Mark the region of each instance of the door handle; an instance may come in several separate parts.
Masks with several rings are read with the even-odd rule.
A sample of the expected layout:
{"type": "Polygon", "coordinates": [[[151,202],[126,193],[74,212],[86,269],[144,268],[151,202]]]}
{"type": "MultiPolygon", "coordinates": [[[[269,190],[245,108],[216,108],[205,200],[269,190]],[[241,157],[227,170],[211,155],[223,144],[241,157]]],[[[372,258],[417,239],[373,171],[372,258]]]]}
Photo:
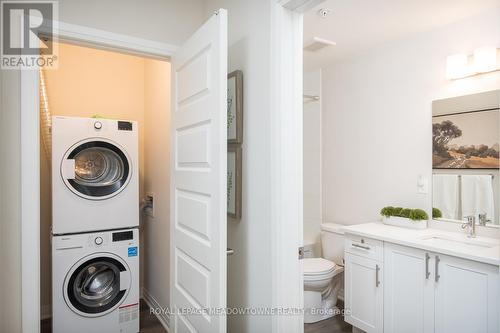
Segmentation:
{"type": "Polygon", "coordinates": [[[439,264],[440,260],[439,256],[436,255],[435,258],[435,282],[438,282],[440,278],[439,271],[439,264]]]}
{"type": "Polygon", "coordinates": [[[370,250],[370,247],[369,246],[359,245],[361,244],[352,243],[352,246],[358,248],[360,248],[366,250],[370,250]]]}
{"type": "Polygon", "coordinates": [[[230,256],[234,254],[235,252],[233,249],[229,248],[227,248],[226,252],[227,256],[230,256]]]}
{"type": "Polygon", "coordinates": [[[380,269],[379,265],[376,265],[376,286],[377,288],[380,284],[379,277],[379,273],[380,269]]]}
{"type": "Polygon", "coordinates": [[[427,252],[425,255],[425,267],[426,271],[425,276],[426,279],[429,279],[430,274],[429,267],[430,256],[427,252]]]}

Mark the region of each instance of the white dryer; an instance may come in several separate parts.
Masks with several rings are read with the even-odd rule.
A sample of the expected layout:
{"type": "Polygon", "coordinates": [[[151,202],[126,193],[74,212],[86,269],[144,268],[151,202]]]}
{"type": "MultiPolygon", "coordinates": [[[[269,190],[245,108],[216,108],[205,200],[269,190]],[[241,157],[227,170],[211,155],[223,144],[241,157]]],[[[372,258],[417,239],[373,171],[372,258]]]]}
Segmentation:
{"type": "Polygon", "coordinates": [[[137,228],[123,230],[56,236],[52,237],[52,275],[53,315],[52,324],[54,333],[67,333],[108,332],[135,333],[139,332],[139,232],[137,228]]]}
{"type": "Polygon", "coordinates": [[[52,120],[52,203],[53,213],[52,234],[63,234],[139,226],[138,137],[138,122],[89,118],[80,118],[55,116],[52,120]]]}

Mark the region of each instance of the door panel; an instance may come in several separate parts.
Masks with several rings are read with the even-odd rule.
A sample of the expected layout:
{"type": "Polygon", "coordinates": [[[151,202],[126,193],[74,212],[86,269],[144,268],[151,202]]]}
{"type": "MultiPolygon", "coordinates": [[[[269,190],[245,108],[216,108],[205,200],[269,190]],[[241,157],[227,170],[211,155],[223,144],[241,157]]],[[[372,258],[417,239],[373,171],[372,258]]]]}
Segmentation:
{"type": "Polygon", "coordinates": [[[199,310],[208,309],[226,309],[226,182],[227,134],[226,117],[227,55],[227,12],[221,8],[181,47],[172,59],[173,86],[171,181],[171,307],[175,313],[171,320],[172,332],[226,332],[226,316],[199,310]],[[192,309],[201,311],[193,315],[192,309]]]}
{"type": "Polygon", "coordinates": [[[383,332],[383,266],[380,262],[348,253],[345,256],[346,263],[345,268],[345,296],[346,321],[356,327],[370,333],[375,332],[379,333],[383,332]]]}
{"type": "Polygon", "coordinates": [[[498,317],[498,267],[443,255],[437,255],[439,262],[437,266],[439,278],[435,288],[435,322],[436,333],[489,333],[498,332],[499,328],[498,317]]]}
{"type": "Polygon", "coordinates": [[[430,333],[434,331],[434,277],[431,273],[433,266],[432,258],[431,254],[421,250],[385,243],[384,248],[384,273],[385,278],[384,299],[384,332],[391,333],[397,333],[401,332],[412,333],[430,333]]]}

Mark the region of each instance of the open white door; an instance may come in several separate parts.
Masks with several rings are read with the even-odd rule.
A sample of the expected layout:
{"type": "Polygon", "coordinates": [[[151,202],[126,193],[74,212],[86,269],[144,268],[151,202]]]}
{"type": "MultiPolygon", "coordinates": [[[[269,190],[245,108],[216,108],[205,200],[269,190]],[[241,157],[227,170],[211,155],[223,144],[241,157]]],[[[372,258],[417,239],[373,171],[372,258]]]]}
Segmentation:
{"type": "Polygon", "coordinates": [[[226,101],[227,89],[227,11],[221,8],[180,48],[172,58],[172,146],[171,169],[170,292],[172,316],[170,322],[172,332],[226,332],[226,277],[227,273],[226,244],[227,219],[226,215],[227,149],[226,101]],[[192,313],[200,311],[204,313],[192,313]]]}

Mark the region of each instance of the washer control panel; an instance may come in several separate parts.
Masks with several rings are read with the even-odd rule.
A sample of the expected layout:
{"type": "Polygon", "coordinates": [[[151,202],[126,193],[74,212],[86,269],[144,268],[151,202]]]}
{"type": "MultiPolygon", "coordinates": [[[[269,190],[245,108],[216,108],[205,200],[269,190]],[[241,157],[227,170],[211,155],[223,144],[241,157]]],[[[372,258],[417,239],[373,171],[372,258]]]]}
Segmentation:
{"type": "Polygon", "coordinates": [[[70,250],[90,248],[100,251],[104,251],[109,248],[115,249],[117,246],[127,248],[131,246],[138,246],[139,242],[139,230],[135,228],[133,229],[128,229],[112,231],[104,231],[91,233],[87,233],[68,235],[54,235],[51,239],[54,250],[70,250]]]}
{"type": "Polygon", "coordinates": [[[99,236],[97,236],[96,238],[95,236],[94,243],[97,245],[101,245],[103,242],[103,238],[99,236]]]}
{"type": "Polygon", "coordinates": [[[94,127],[97,131],[98,130],[102,129],[102,125],[103,126],[101,122],[99,121],[95,121],[94,123],[94,127]]]}
{"type": "Polygon", "coordinates": [[[108,245],[108,244],[110,240],[109,234],[103,233],[99,233],[95,234],[90,234],[88,237],[88,242],[87,242],[89,247],[100,247],[108,245]]]}

